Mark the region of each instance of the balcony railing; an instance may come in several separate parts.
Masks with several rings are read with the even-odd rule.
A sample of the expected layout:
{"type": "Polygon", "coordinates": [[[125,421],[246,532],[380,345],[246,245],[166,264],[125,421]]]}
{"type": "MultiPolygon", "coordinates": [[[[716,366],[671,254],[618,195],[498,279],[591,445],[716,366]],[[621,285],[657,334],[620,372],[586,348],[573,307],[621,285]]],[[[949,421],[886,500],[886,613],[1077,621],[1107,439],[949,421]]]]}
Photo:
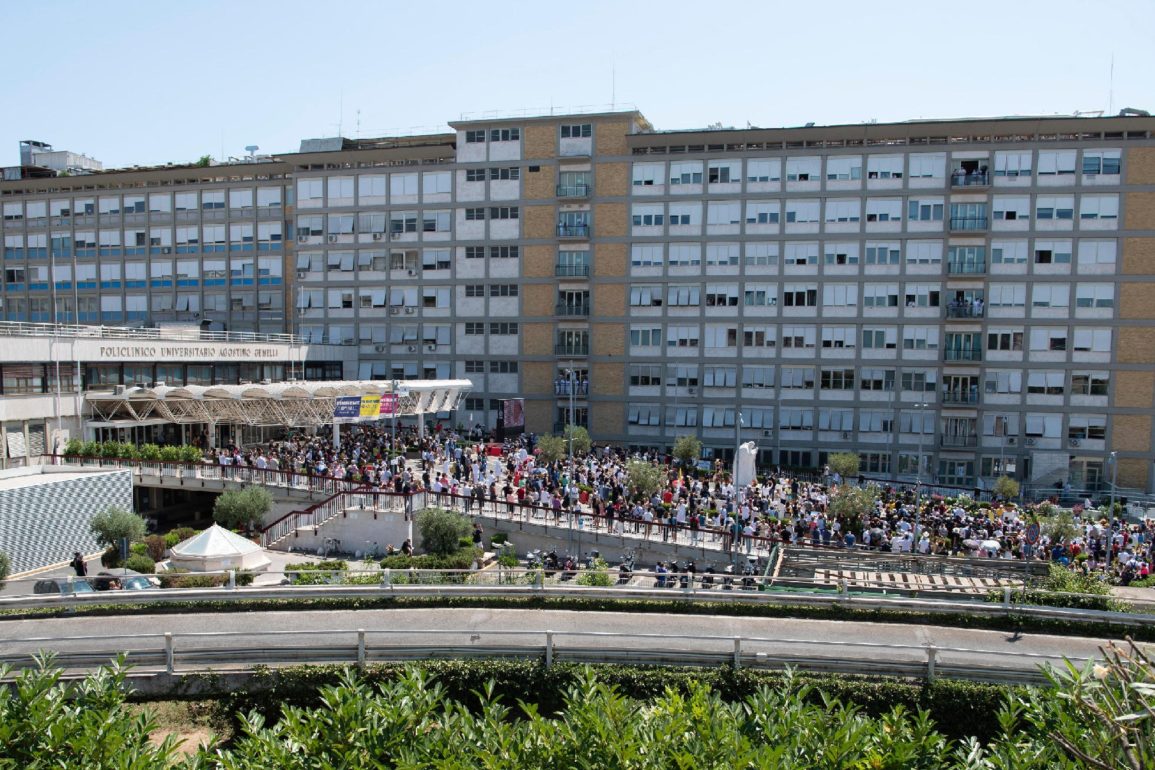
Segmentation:
{"type": "Polygon", "coordinates": [[[572,382],[563,378],[554,380],[555,391],[555,395],[560,396],[569,396],[572,390],[574,396],[579,397],[583,397],[588,396],[589,388],[589,379],[584,379],[572,382]]]}
{"type": "Polygon", "coordinates": [[[982,351],[979,349],[946,349],[944,352],[944,361],[973,361],[977,362],[982,360],[982,351]]]}
{"type": "Polygon", "coordinates": [[[980,231],[988,229],[988,218],[984,217],[950,217],[950,229],[953,231],[980,231]]]}
{"type": "Polygon", "coordinates": [[[590,275],[590,265],[558,264],[555,267],[555,277],[579,277],[584,278],[590,275]]]}
{"type": "Polygon", "coordinates": [[[986,270],[986,264],[985,260],[948,260],[947,267],[949,275],[966,275],[985,274],[986,270]]]}
{"type": "Polygon", "coordinates": [[[579,304],[557,303],[555,314],[558,316],[588,316],[590,313],[590,305],[588,302],[579,304]]]}
{"type": "Polygon", "coordinates": [[[590,225],[573,225],[559,224],[557,227],[557,236],[560,238],[588,238],[590,233],[590,225]]]}
{"type": "Polygon", "coordinates": [[[981,300],[977,302],[970,302],[966,301],[960,302],[950,302],[947,306],[947,318],[980,318],[985,316],[985,304],[981,300]]]}
{"type": "Polygon", "coordinates": [[[990,185],[990,175],[988,171],[972,172],[973,173],[957,172],[953,173],[951,177],[951,187],[981,187],[990,185]]]}
{"type": "Polygon", "coordinates": [[[977,387],[969,390],[944,390],[942,394],[942,404],[978,404],[980,399],[977,387]]]}
{"type": "Polygon", "coordinates": [[[557,185],[556,190],[556,196],[560,198],[585,198],[589,197],[591,190],[590,185],[586,184],[575,184],[571,185],[557,185]]]}
{"type": "Polygon", "coordinates": [[[589,356],[589,344],[559,343],[555,345],[554,351],[557,356],[589,356]]]}
{"type": "Polygon", "coordinates": [[[940,438],[940,445],[944,447],[949,447],[964,448],[977,446],[977,435],[942,435],[940,438]]]}

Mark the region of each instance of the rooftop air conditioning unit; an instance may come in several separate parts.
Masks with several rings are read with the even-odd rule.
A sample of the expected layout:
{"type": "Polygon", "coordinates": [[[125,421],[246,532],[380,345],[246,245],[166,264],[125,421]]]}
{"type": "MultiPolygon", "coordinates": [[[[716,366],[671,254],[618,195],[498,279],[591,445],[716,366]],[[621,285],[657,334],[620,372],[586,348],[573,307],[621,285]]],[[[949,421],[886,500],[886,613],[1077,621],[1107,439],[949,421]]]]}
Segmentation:
{"type": "Polygon", "coordinates": [[[1010,446],[1015,446],[1017,443],[1017,438],[1015,437],[1009,437],[1007,440],[1007,445],[1010,446]]]}
{"type": "Polygon", "coordinates": [[[1072,447],[1079,447],[1080,443],[1080,439],[1073,438],[1069,440],[1069,445],[1072,447]]]}
{"type": "Polygon", "coordinates": [[[374,346],[375,352],[381,353],[385,352],[387,346],[384,344],[378,344],[374,346]]]}
{"type": "Polygon", "coordinates": [[[162,247],[161,251],[163,255],[164,254],[171,254],[172,252],[172,248],[170,247],[162,247]]]}
{"type": "Polygon", "coordinates": [[[304,279],[308,276],[308,271],[297,271],[296,275],[298,279],[304,279]]]}
{"type": "Polygon", "coordinates": [[[767,437],[768,438],[773,436],[773,430],[771,429],[765,429],[762,433],[763,437],[767,437]]]}
{"type": "Polygon", "coordinates": [[[435,344],[431,344],[427,345],[427,351],[431,352],[435,352],[436,351],[438,346],[435,344]]]}
{"type": "Polygon", "coordinates": [[[329,235],[328,238],[328,242],[331,243],[336,243],[338,239],[338,236],[334,235],[329,235]]]}
{"type": "Polygon", "coordinates": [[[1035,446],[1036,444],[1036,439],[1032,437],[1028,437],[1027,439],[1026,437],[1025,444],[1028,446],[1035,446]]]}
{"type": "Polygon", "coordinates": [[[390,315],[395,315],[399,314],[400,310],[398,307],[391,307],[389,310],[390,315]]]}
{"type": "Polygon", "coordinates": [[[383,237],[383,233],[373,233],[372,236],[372,240],[376,241],[380,241],[383,237]]]}
{"type": "Polygon", "coordinates": [[[409,345],[407,349],[409,350],[407,351],[412,353],[417,351],[417,346],[413,345],[409,345]]]}
{"type": "Polygon", "coordinates": [[[416,311],[414,307],[406,307],[405,309],[405,313],[408,314],[412,314],[416,311]]]}
{"type": "Polygon", "coordinates": [[[410,270],[407,270],[407,274],[410,276],[416,276],[416,270],[412,269],[408,269],[410,270]]]}
{"type": "Polygon", "coordinates": [[[126,387],[123,385],[114,385],[114,394],[121,395],[125,393],[126,387]]]}
{"type": "Polygon", "coordinates": [[[842,434],[842,439],[845,440],[849,440],[851,437],[851,433],[848,431],[843,431],[842,434]]]}

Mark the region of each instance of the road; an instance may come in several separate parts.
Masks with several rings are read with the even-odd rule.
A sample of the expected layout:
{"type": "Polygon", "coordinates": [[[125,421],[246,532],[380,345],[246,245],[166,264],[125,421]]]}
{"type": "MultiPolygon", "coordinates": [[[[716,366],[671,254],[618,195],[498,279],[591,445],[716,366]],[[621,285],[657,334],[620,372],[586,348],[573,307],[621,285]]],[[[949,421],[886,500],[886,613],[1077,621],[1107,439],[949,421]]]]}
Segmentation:
{"type": "MultiPolygon", "coordinates": [[[[163,633],[175,635],[179,668],[195,667],[198,651],[215,655],[217,665],[238,667],[262,661],[264,656],[291,647],[305,654],[340,645],[340,660],[352,661],[357,647],[356,629],[365,629],[371,651],[397,645],[420,657],[435,647],[524,649],[526,655],[541,656],[547,630],[554,632],[554,645],[560,660],[568,647],[612,651],[628,660],[630,652],[690,658],[701,653],[720,655],[733,650],[733,637],[741,637],[744,656],[763,654],[779,659],[820,659],[851,664],[855,673],[872,673],[872,664],[890,661],[926,664],[926,644],[937,647],[937,662],[944,670],[954,666],[977,666],[1032,673],[1043,661],[1058,662],[1064,657],[1079,658],[1097,657],[1104,640],[904,624],[882,624],[778,618],[467,608],[344,611],[301,611],[33,619],[0,621],[0,655],[10,660],[46,647],[65,653],[90,652],[105,656],[119,650],[163,651],[163,633]],[[223,661],[220,650],[245,650],[223,661]],[[591,632],[643,636],[582,636],[591,632]],[[87,638],[47,642],[68,637],[87,638]]],[[[327,659],[317,652],[317,662],[327,659]]]]}

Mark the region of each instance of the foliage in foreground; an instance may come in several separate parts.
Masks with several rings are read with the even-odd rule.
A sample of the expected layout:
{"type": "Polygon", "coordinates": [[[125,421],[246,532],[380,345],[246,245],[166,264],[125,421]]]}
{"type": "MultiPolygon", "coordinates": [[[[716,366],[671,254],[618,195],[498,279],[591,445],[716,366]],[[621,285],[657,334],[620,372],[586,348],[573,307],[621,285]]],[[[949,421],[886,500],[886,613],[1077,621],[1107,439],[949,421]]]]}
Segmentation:
{"type": "Polygon", "coordinates": [[[456,552],[459,548],[461,539],[469,536],[471,531],[470,520],[462,514],[451,510],[436,508],[430,508],[418,513],[416,522],[420,535],[422,549],[434,555],[447,556],[456,552]]]}
{"type": "Polygon", "coordinates": [[[48,665],[22,673],[12,689],[0,694],[0,768],[86,767],[139,769],[172,766],[209,770],[416,767],[477,768],[690,768],[707,767],[988,769],[1155,768],[1155,671],[1149,658],[1132,646],[1107,650],[1104,662],[1081,670],[1070,668],[1051,674],[1048,688],[1015,692],[997,714],[1002,733],[987,746],[972,738],[956,741],[944,736],[927,714],[894,706],[877,717],[817,690],[789,672],[775,689],[764,685],[743,699],[728,701],[702,681],[692,681],[683,690],[670,687],[648,701],[633,700],[586,668],[568,685],[561,710],[555,715],[523,702],[514,707],[497,696],[492,681],[467,702],[451,699],[446,686],[418,668],[410,668],[398,679],[373,684],[347,669],[337,683],[321,687],[316,707],[283,706],[275,723],[254,710],[242,718],[242,734],[233,745],[205,748],[182,765],[175,761],[171,741],[151,746],[146,739],[153,724],[122,709],[124,673],[117,665],[74,685],[65,685],[48,665]]]}

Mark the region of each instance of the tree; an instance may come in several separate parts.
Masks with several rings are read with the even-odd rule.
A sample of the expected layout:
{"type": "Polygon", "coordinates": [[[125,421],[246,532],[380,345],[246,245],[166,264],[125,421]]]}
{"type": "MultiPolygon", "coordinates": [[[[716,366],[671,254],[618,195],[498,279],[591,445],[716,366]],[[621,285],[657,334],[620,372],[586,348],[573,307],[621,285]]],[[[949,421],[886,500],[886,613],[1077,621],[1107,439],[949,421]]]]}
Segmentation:
{"type": "Polygon", "coordinates": [[[1073,512],[1066,509],[1059,509],[1050,505],[1041,505],[1036,509],[1040,517],[1042,532],[1049,538],[1052,543],[1061,543],[1069,541],[1081,532],[1081,529],[1075,520],[1073,512]]]}
{"type": "Polygon", "coordinates": [[[90,529],[95,536],[98,544],[106,548],[116,548],[123,537],[131,543],[141,540],[147,531],[145,520],[135,513],[117,506],[111,506],[95,514],[90,523],[90,529]]]}
{"type": "Polygon", "coordinates": [[[563,435],[568,451],[571,431],[573,438],[573,442],[572,446],[574,455],[579,455],[587,453],[590,451],[592,444],[589,434],[586,428],[582,426],[571,426],[567,425],[563,435]]]}
{"type": "Polygon", "coordinates": [[[9,558],[6,553],[0,551],[0,590],[5,586],[6,580],[10,573],[10,563],[9,558]]]}
{"type": "Polygon", "coordinates": [[[995,495],[1004,500],[1011,500],[1018,497],[1020,492],[1020,486],[1019,482],[1003,474],[997,478],[993,486],[993,491],[995,495]]]}
{"type": "Polygon", "coordinates": [[[862,527],[864,520],[874,511],[879,492],[877,485],[869,484],[863,488],[850,485],[842,485],[831,498],[829,504],[829,512],[845,524],[844,531],[858,532],[862,527]]]}
{"type": "Polygon", "coordinates": [[[196,161],[195,166],[200,167],[209,167],[212,162],[212,156],[207,154],[202,156],[196,161]]]}
{"type": "Polygon", "coordinates": [[[559,436],[546,435],[540,437],[537,442],[537,453],[540,460],[545,463],[550,463],[555,462],[566,456],[567,446],[565,439],[559,436]]]}
{"type": "Polygon", "coordinates": [[[672,451],[673,456],[684,466],[692,466],[701,455],[702,447],[702,443],[696,436],[690,435],[684,435],[676,438],[672,451]]]}
{"type": "Polygon", "coordinates": [[[445,509],[431,508],[418,514],[417,523],[421,539],[421,548],[427,552],[441,556],[447,556],[456,552],[460,547],[460,540],[470,535],[471,527],[469,519],[462,514],[445,509]]]}
{"type": "Polygon", "coordinates": [[[214,505],[213,514],[214,520],[224,528],[249,530],[263,524],[264,517],[272,507],[272,497],[268,490],[259,486],[248,486],[241,489],[230,489],[219,495],[214,505]]]}
{"type": "Polygon", "coordinates": [[[831,471],[838,474],[845,480],[850,479],[858,475],[860,466],[860,459],[858,454],[851,452],[837,453],[829,455],[828,462],[831,471]]]}
{"type": "Polygon", "coordinates": [[[627,463],[627,484],[629,488],[637,497],[650,497],[661,488],[665,480],[665,474],[663,468],[647,461],[634,459],[627,463]]]}

